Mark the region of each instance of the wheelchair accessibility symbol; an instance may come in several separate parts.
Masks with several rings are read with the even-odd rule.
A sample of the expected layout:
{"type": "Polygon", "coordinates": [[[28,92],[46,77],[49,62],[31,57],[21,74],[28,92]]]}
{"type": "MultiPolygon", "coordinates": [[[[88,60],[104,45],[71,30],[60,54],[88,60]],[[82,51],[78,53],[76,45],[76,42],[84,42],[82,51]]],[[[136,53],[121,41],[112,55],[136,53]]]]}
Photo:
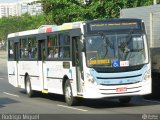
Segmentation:
{"type": "Polygon", "coordinates": [[[112,63],[112,67],[120,67],[120,61],[116,60],[115,59],[112,63]]]}

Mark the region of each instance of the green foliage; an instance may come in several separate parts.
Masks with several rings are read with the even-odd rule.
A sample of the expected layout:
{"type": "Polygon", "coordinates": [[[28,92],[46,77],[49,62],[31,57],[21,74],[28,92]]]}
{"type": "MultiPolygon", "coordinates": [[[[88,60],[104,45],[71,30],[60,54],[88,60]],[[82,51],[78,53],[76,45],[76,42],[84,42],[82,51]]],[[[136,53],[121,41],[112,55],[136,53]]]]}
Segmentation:
{"type": "Polygon", "coordinates": [[[12,16],[8,17],[2,17],[0,20],[0,42],[1,40],[5,40],[7,39],[7,35],[10,33],[22,31],[31,29],[35,29],[37,28],[43,24],[45,24],[44,15],[32,16],[31,16],[27,14],[23,14],[22,16],[10,17],[12,16]]]}
{"type": "Polygon", "coordinates": [[[70,22],[72,21],[83,20],[83,16],[85,13],[85,9],[81,9],[83,8],[78,2],[71,0],[49,0],[45,1],[47,0],[42,0],[43,9],[46,16],[46,21],[50,24],[61,24],[67,21],[70,22]]]}
{"type": "Polygon", "coordinates": [[[150,5],[153,3],[153,0],[90,0],[92,1],[88,4],[87,5],[83,4],[83,0],[41,0],[43,7],[44,14],[46,15],[46,19],[47,23],[52,24],[60,24],[68,22],[79,21],[97,19],[112,18],[119,17],[120,9],[124,8],[135,7],[150,5]]]}

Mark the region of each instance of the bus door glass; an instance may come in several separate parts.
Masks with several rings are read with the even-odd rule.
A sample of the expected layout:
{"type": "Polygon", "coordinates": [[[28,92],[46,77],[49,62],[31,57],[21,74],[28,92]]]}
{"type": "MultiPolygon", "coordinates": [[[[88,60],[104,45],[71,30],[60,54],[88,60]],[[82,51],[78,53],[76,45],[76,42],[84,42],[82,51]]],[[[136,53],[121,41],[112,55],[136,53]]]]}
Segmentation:
{"type": "Polygon", "coordinates": [[[19,54],[18,53],[18,48],[19,50],[18,46],[19,44],[20,43],[16,42],[14,44],[14,60],[18,62],[19,54]]]}
{"type": "Polygon", "coordinates": [[[19,55],[19,51],[18,53],[19,49],[19,44],[20,43],[16,42],[14,44],[14,54],[15,68],[15,77],[17,81],[17,85],[20,85],[20,82],[18,78],[18,65],[19,55]]]}
{"type": "Polygon", "coordinates": [[[79,94],[82,90],[82,86],[81,88],[82,84],[81,80],[83,79],[83,75],[82,70],[83,72],[82,61],[81,51],[80,42],[80,37],[76,36],[78,37],[72,37],[73,47],[73,51],[72,49],[73,53],[73,66],[77,67],[76,68],[76,79],[77,83],[76,81],[77,85],[77,90],[79,94]]]}
{"type": "Polygon", "coordinates": [[[38,45],[38,52],[39,56],[38,54],[39,64],[39,68],[40,80],[42,81],[41,84],[43,87],[43,89],[47,89],[47,81],[44,77],[44,68],[46,56],[46,45],[45,40],[39,40],[38,45]]]}

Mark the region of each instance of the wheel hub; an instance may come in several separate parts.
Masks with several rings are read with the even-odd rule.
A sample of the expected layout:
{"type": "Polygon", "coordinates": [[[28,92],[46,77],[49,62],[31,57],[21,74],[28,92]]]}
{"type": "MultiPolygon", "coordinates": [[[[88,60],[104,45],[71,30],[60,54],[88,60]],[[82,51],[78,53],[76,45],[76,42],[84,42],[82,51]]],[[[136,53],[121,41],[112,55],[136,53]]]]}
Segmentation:
{"type": "Polygon", "coordinates": [[[66,98],[69,102],[71,99],[71,90],[69,86],[67,86],[66,89],[66,98]]]}

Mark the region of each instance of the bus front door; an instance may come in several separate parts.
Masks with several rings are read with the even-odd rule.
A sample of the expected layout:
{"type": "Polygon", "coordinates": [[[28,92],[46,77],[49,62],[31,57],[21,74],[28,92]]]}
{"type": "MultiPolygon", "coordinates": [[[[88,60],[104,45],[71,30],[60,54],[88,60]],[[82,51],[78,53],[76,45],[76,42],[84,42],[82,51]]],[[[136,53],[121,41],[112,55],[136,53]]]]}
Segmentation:
{"type": "Polygon", "coordinates": [[[77,88],[77,92],[80,96],[82,91],[82,86],[83,74],[82,59],[80,47],[80,37],[74,37],[72,38],[73,46],[73,51],[72,49],[73,53],[73,66],[75,66],[76,70],[76,83],[77,85],[76,84],[77,88]]]}
{"type": "Polygon", "coordinates": [[[38,54],[39,66],[39,71],[41,83],[42,89],[42,91],[48,89],[47,86],[47,79],[43,76],[46,76],[44,74],[44,70],[46,55],[46,45],[45,40],[39,40],[38,43],[38,52],[39,56],[38,54]]]}

